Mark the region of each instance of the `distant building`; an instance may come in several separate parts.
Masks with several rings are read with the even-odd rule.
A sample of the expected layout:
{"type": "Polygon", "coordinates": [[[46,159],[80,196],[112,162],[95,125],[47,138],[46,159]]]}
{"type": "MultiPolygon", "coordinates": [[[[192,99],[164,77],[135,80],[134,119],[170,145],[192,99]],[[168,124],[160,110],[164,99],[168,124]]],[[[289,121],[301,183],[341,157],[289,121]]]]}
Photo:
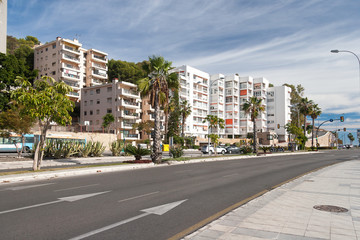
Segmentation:
{"type": "Polygon", "coordinates": [[[105,131],[102,126],[104,116],[108,113],[112,114],[116,121],[110,126],[110,130],[115,133],[116,133],[119,139],[132,140],[139,140],[139,135],[137,130],[133,128],[133,124],[138,123],[142,120],[140,116],[141,110],[140,104],[141,102],[140,95],[137,91],[137,85],[128,82],[120,81],[116,79],[110,83],[96,86],[88,87],[81,89],[82,99],[80,105],[81,112],[80,117],[81,124],[86,126],[88,131],[96,131],[100,132],[105,131]]]}
{"type": "Polygon", "coordinates": [[[0,52],[6,54],[7,46],[7,7],[7,0],[3,0],[1,1],[0,2],[0,52]]]}
{"type": "Polygon", "coordinates": [[[34,68],[39,70],[38,78],[45,76],[53,77],[57,82],[62,80],[67,84],[72,87],[73,90],[68,94],[71,100],[78,102],[81,98],[81,88],[99,85],[107,82],[108,77],[107,72],[108,69],[107,64],[108,61],[107,54],[98,50],[92,49],[87,50],[83,48],[81,43],[77,39],[71,40],[58,37],[54,41],[44,44],[35,47],[34,56],[34,68]]]}

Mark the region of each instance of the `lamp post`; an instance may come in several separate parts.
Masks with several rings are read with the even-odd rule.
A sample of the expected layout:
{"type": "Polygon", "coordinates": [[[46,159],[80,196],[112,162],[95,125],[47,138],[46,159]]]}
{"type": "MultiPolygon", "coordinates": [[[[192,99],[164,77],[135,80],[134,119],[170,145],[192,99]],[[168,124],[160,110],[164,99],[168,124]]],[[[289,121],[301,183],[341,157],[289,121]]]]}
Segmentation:
{"type": "Polygon", "coordinates": [[[352,54],[357,58],[359,65],[359,90],[360,88],[360,60],[358,56],[358,55],[351,51],[345,50],[331,50],[331,53],[335,53],[344,52],[352,54]]]}

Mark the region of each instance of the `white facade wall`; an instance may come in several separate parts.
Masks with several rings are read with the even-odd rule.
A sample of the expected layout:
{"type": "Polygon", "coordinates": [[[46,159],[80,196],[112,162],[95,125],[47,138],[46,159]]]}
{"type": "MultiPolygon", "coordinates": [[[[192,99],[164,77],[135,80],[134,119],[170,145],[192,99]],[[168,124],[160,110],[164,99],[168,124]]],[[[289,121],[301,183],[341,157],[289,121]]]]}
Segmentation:
{"type": "Polygon", "coordinates": [[[2,53],[6,54],[7,44],[7,0],[2,0],[0,3],[0,53],[2,53]]]}
{"type": "Polygon", "coordinates": [[[254,78],[253,91],[253,96],[255,96],[262,99],[262,103],[264,107],[264,111],[260,114],[256,120],[257,126],[256,126],[258,131],[262,132],[266,132],[267,130],[267,91],[269,87],[269,81],[265,78],[261,77],[259,78],[254,78]]]}
{"type": "Polygon", "coordinates": [[[274,130],[279,137],[279,141],[287,141],[288,134],[286,131],[284,126],[291,121],[291,106],[290,102],[291,98],[290,96],[291,92],[291,88],[284,86],[278,86],[274,87],[270,87],[267,92],[267,122],[269,130],[274,130]],[[277,127],[278,123],[280,126],[279,130],[277,127]]]}
{"type": "Polygon", "coordinates": [[[249,98],[253,96],[253,85],[254,81],[252,77],[250,76],[246,76],[248,77],[240,77],[240,133],[242,136],[246,136],[248,132],[253,132],[253,123],[252,123],[249,115],[245,113],[242,109],[242,105],[247,101],[249,100],[249,98]]]}
{"type": "Polygon", "coordinates": [[[240,81],[240,77],[236,74],[232,74],[234,75],[229,75],[225,77],[225,108],[226,113],[225,118],[225,124],[226,124],[225,128],[225,133],[227,137],[229,137],[233,138],[240,135],[240,81]]]}
{"type": "MultiPolygon", "coordinates": [[[[222,74],[216,74],[210,76],[210,81],[209,85],[210,89],[210,96],[209,100],[210,104],[210,115],[213,115],[225,120],[226,113],[225,110],[225,76],[222,74]]],[[[220,137],[225,137],[225,133],[226,129],[224,126],[224,129],[212,129],[211,133],[215,133],[220,135],[220,137]]]]}
{"type": "Polygon", "coordinates": [[[172,70],[179,73],[180,77],[180,83],[181,87],[180,94],[180,101],[187,100],[192,107],[192,111],[190,115],[187,119],[185,125],[185,132],[184,130],[186,136],[197,136],[203,138],[208,134],[208,124],[203,122],[208,114],[209,110],[209,85],[210,75],[207,73],[186,65],[183,65],[172,70]]]}

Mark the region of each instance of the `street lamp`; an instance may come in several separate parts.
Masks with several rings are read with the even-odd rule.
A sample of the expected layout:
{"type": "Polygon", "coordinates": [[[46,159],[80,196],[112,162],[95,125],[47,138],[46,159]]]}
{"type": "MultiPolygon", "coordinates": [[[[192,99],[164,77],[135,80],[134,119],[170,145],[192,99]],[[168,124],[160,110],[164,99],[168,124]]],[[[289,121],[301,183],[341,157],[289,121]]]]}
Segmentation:
{"type": "Polygon", "coordinates": [[[360,88],[360,60],[358,56],[353,52],[346,50],[331,50],[331,53],[335,53],[344,52],[352,54],[357,58],[359,65],[359,90],[360,88]]]}

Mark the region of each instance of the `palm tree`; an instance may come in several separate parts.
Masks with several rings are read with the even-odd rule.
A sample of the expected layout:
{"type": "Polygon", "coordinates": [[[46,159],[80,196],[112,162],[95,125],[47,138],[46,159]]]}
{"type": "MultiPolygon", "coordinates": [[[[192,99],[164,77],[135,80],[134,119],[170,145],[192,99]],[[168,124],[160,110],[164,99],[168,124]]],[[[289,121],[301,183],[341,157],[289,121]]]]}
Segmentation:
{"type": "Polygon", "coordinates": [[[304,117],[304,134],[306,137],[306,117],[310,115],[311,106],[315,103],[311,100],[310,100],[306,97],[307,98],[302,98],[299,104],[299,109],[301,114],[302,113],[304,117]]]}
{"type": "Polygon", "coordinates": [[[185,137],[184,133],[185,127],[185,122],[187,118],[191,113],[192,111],[191,107],[188,102],[189,101],[185,100],[181,102],[180,106],[180,110],[182,121],[182,137],[185,137]]]}
{"type": "Polygon", "coordinates": [[[257,138],[256,119],[265,109],[263,105],[262,104],[262,99],[261,99],[254,96],[253,97],[249,97],[251,98],[243,104],[242,109],[245,113],[246,114],[250,114],[250,118],[253,123],[253,146],[254,148],[253,152],[257,154],[258,150],[257,138]]]}
{"type": "Polygon", "coordinates": [[[138,130],[140,132],[146,133],[148,136],[149,139],[150,137],[151,132],[154,127],[154,122],[152,120],[148,120],[146,121],[141,121],[143,122],[133,124],[133,128],[134,130],[138,130]]]}
{"type": "MultiPolygon", "coordinates": [[[[206,115],[208,116],[204,119],[203,123],[208,122],[209,124],[209,128],[211,129],[211,133],[213,129],[216,128],[216,129],[219,128],[223,129],[225,127],[225,123],[224,119],[218,117],[214,115],[206,115]]],[[[215,144],[217,143],[215,141],[214,144],[214,150],[215,154],[217,153],[215,144]]],[[[212,134],[209,134],[208,138],[210,139],[210,135],[212,134]]],[[[215,137],[216,140],[218,137],[218,135],[216,133],[217,138],[215,137]]],[[[210,152],[210,146],[208,146],[209,148],[209,154],[210,152]]]]}
{"type": "Polygon", "coordinates": [[[321,115],[322,112],[320,107],[318,107],[318,104],[313,104],[313,106],[312,104],[310,108],[310,112],[309,116],[310,115],[312,119],[312,148],[314,147],[314,132],[315,126],[314,128],[315,120],[316,118],[321,115]]]}
{"type": "MultiPolygon", "coordinates": [[[[168,78],[167,77],[168,88],[173,92],[178,91],[179,87],[180,87],[179,76],[178,74],[170,74],[168,78]]],[[[168,122],[169,114],[170,112],[175,110],[175,106],[173,101],[170,101],[165,104],[164,105],[165,123],[165,136],[169,135],[168,134],[168,122]]]]}
{"type": "Polygon", "coordinates": [[[173,69],[171,62],[167,61],[161,56],[153,56],[149,58],[149,63],[143,66],[149,76],[148,77],[141,79],[137,82],[139,91],[140,91],[142,97],[149,96],[151,105],[154,109],[155,113],[154,134],[153,148],[151,156],[153,163],[161,163],[162,153],[160,149],[161,141],[160,118],[160,106],[163,105],[168,104],[169,95],[169,91],[168,78],[175,78],[171,75],[178,75],[175,73],[169,73],[170,70],[173,69]]]}

